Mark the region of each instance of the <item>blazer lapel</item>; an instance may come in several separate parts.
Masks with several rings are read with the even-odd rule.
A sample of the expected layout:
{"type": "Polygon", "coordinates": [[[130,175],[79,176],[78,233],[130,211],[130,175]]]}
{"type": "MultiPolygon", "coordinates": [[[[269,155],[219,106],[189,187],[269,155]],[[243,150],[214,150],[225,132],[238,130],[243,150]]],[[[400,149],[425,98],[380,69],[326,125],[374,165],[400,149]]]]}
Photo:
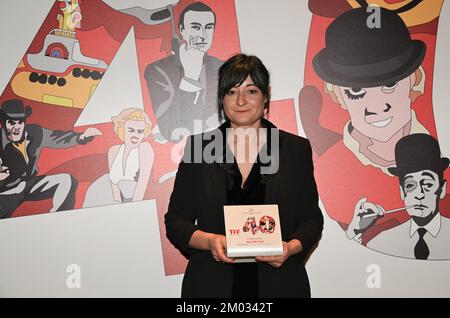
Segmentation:
{"type": "MultiPolygon", "coordinates": [[[[203,169],[204,175],[203,175],[205,187],[205,192],[211,196],[216,198],[215,202],[222,212],[224,203],[226,205],[226,182],[224,173],[222,168],[219,163],[207,164],[203,162],[203,169]]],[[[215,144],[214,148],[217,153],[215,154],[216,158],[223,158],[223,141],[213,137],[209,136],[211,134],[215,132],[213,131],[210,132],[204,133],[205,137],[206,144],[215,144]]],[[[206,148],[202,147],[203,151],[206,148]]]]}
{"type": "Polygon", "coordinates": [[[225,175],[221,167],[217,164],[213,164],[211,167],[213,171],[212,170],[211,176],[212,174],[212,183],[213,181],[212,189],[216,189],[215,193],[217,198],[217,204],[221,210],[222,206],[226,204],[226,190],[225,186],[226,184],[225,175]]]}
{"type": "Polygon", "coordinates": [[[276,170],[270,172],[267,177],[266,189],[265,194],[265,204],[273,204],[277,202],[279,190],[280,190],[280,182],[283,177],[282,176],[283,170],[281,170],[282,163],[281,162],[285,156],[282,155],[282,152],[285,147],[283,147],[283,139],[278,129],[279,146],[278,152],[276,148],[272,143],[271,148],[271,167],[276,170]]]}

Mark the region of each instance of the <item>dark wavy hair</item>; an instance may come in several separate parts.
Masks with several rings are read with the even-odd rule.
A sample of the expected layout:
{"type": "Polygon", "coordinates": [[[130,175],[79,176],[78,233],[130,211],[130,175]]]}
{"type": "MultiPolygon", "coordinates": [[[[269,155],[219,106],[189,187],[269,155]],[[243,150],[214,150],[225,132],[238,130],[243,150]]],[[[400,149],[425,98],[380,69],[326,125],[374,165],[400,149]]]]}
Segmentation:
{"type": "Polygon", "coordinates": [[[257,87],[261,90],[265,98],[264,110],[265,108],[269,112],[270,100],[270,76],[267,69],[259,58],[253,55],[237,54],[228,59],[219,69],[218,88],[218,95],[217,99],[219,118],[223,119],[225,116],[223,108],[223,100],[227,92],[232,88],[236,86],[240,86],[246,79],[249,76],[257,87]]]}

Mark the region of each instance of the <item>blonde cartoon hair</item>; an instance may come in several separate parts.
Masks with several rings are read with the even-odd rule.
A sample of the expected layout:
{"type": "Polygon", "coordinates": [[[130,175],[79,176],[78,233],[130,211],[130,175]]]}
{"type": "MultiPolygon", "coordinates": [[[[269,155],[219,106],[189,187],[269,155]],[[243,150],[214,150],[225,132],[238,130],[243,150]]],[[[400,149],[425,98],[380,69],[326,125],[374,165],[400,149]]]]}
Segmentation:
{"type": "MultiPolygon", "coordinates": [[[[410,90],[410,94],[411,102],[413,102],[419,97],[424,94],[425,80],[425,73],[421,65],[417,70],[410,75],[409,76],[411,84],[410,90]]],[[[324,89],[325,93],[329,95],[333,102],[341,105],[345,105],[345,104],[340,93],[338,93],[338,86],[331,84],[327,82],[324,82],[324,89]]]]}
{"type": "Polygon", "coordinates": [[[124,141],[125,130],[124,129],[125,123],[129,120],[145,121],[144,138],[148,136],[151,131],[152,125],[151,121],[149,117],[142,109],[136,108],[127,108],[121,112],[118,116],[112,117],[112,121],[114,125],[114,131],[121,141],[124,141]]]}

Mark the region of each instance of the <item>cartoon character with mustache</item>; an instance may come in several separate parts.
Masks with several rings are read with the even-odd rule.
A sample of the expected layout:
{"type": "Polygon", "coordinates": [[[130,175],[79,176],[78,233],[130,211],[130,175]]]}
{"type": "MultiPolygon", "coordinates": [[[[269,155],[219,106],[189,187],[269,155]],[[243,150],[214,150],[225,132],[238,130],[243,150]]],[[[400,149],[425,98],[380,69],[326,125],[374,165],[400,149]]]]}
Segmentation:
{"type": "MultiPolygon", "coordinates": [[[[401,139],[397,144],[395,150],[396,167],[390,167],[389,171],[400,179],[400,195],[410,219],[402,224],[381,233],[367,244],[368,247],[388,254],[408,258],[423,259],[450,259],[450,251],[448,244],[450,229],[450,219],[441,215],[439,208],[439,203],[446,195],[447,182],[444,178],[444,171],[449,167],[449,159],[441,156],[439,144],[432,136],[425,134],[411,134],[401,139]]],[[[365,223],[364,219],[370,218],[374,219],[383,217],[386,212],[382,206],[367,201],[355,210],[354,217],[347,230],[347,237],[358,240],[358,236],[374,223],[369,221],[365,223]]]]}

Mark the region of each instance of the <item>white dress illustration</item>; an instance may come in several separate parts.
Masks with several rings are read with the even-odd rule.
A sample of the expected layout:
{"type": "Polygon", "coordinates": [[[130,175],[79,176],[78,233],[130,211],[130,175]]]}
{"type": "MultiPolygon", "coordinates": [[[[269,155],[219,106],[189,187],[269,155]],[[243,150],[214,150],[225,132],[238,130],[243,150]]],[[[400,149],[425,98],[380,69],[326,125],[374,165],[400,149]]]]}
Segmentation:
{"type": "Polygon", "coordinates": [[[139,149],[137,148],[131,150],[124,166],[124,155],[125,145],[121,145],[115,157],[111,167],[110,173],[102,176],[95,181],[92,184],[87,191],[83,207],[92,207],[120,203],[120,202],[114,200],[112,192],[111,183],[118,185],[122,196],[122,202],[128,202],[132,201],[139,174],[139,149]]]}

